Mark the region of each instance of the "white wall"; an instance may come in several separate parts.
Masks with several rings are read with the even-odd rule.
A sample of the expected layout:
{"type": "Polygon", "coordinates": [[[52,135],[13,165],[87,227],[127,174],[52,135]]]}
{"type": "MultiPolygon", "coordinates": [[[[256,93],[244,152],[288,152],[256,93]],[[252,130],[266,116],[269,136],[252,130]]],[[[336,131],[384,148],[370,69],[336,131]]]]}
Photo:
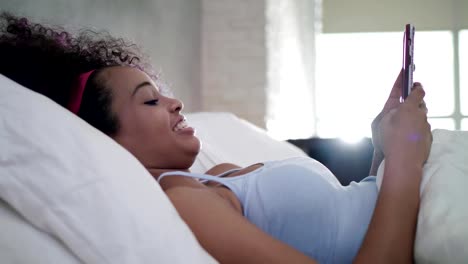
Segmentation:
{"type": "Polygon", "coordinates": [[[68,29],[78,29],[82,27],[89,27],[108,30],[112,35],[126,38],[139,44],[147,54],[151,56],[153,64],[156,69],[161,69],[164,78],[171,86],[176,96],[184,101],[187,111],[201,110],[200,85],[200,58],[201,42],[200,38],[201,14],[201,7],[200,0],[64,0],[0,0],[0,9],[12,12],[19,15],[25,16],[40,22],[65,26],[68,29]]]}

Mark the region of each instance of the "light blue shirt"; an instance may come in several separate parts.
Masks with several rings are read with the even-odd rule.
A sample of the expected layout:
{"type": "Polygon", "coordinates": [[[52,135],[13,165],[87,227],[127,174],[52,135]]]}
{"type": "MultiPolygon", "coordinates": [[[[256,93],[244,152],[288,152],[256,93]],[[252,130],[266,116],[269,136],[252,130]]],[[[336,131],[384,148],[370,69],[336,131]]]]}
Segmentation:
{"type": "Polygon", "coordinates": [[[158,180],[171,175],[179,175],[218,182],[229,188],[238,198],[242,206],[244,215],[247,219],[265,232],[307,255],[320,263],[351,263],[359,250],[371,219],[378,193],[374,176],[369,176],[358,183],[354,182],[347,186],[342,186],[333,174],[322,164],[310,158],[299,157],[278,161],[263,162],[263,166],[249,173],[233,177],[222,178],[230,172],[215,176],[202,174],[179,172],[163,173],[158,180]]]}

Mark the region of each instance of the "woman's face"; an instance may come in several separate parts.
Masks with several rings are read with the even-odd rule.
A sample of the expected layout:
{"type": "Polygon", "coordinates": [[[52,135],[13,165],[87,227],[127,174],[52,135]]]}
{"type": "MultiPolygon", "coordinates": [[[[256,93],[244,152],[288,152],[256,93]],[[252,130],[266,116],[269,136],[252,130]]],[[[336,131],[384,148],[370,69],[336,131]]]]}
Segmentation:
{"type": "Polygon", "coordinates": [[[111,67],[103,71],[101,76],[106,80],[105,86],[112,90],[112,110],[118,118],[120,127],[114,139],[134,155],[149,169],[189,169],[200,149],[200,141],[195,135],[195,130],[185,122],[181,112],[183,105],[180,100],[163,96],[151,78],[145,73],[135,68],[120,67],[111,67]]]}

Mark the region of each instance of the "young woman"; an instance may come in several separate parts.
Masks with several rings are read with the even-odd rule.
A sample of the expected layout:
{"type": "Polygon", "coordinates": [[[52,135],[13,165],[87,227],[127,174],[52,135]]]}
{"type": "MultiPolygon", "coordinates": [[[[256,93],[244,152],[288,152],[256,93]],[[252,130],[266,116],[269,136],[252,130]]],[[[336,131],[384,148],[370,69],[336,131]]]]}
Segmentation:
{"type": "Polygon", "coordinates": [[[31,89],[48,96],[115,140],[133,154],[158,181],[182,217],[192,230],[203,247],[221,263],[409,263],[413,261],[413,247],[419,202],[419,188],[423,165],[428,156],[432,139],[427,119],[423,88],[417,83],[405,103],[399,103],[401,75],[397,78],[386,104],[372,125],[375,150],[374,171],[382,159],[386,159],[385,176],[379,194],[372,175],[360,182],[343,187],[325,167],[312,159],[297,158],[278,161],[264,161],[244,168],[231,164],[219,164],[203,174],[190,173],[189,169],[201,148],[194,130],[182,114],[183,102],[166,95],[164,88],[133,45],[127,45],[122,40],[85,31],[76,37],[62,30],[31,23],[27,20],[4,13],[1,17],[0,54],[0,73],[31,89]]]}

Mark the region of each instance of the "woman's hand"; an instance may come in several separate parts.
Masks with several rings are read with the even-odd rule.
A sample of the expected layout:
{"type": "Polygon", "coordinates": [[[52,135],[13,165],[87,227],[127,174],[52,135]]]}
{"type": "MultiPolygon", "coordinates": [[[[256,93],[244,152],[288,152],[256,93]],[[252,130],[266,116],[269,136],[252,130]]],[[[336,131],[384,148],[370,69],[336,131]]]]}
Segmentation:
{"type": "Polygon", "coordinates": [[[423,101],[425,93],[420,84],[416,83],[410,94],[403,104],[399,102],[401,82],[401,73],[393,88],[385,107],[373,123],[373,139],[375,146],[379,148],[385,157],[386,161],[382,184],[372,218],[362,245],[354,263],[412,263],[414,259],[414,244],[420,200],[420,184],[423,173],[423,165],[428,157],[432,140],[430,126],[427,122],[427,109],[423,101]]]}
{"type": "Polygon", "coordinates": [[[384,156],[387,158],[397,158],[401,160],[408,160],[422,166],[428,157],[432,141],[431,127],[427,121],[427,109],[424,103],[425,92],[420,84],[416,83],[407,99],[402,103],[397,106],[390,109],[387,112],[381,119],[378,126],[379,134],[379,138],[384,156]]]}
{"type": "Polygon", "coordinates": [[[373,121],[371,125],[372,131],[372,141],[374,148],[375,154],[383,156],[381,135],[379,127],[381,121],[384,116],[393,109],[397,108],[400,104],[401,91],[401,87],[403,79],[403,70],[401,70],[393,86],[389,96],[382,110],[373,121]]]}
{"type": "MultiPolygon", "coordinates": [[[[393,86],[389,96],[382,110],[374,119],[371,125],[372,133],[372,142],[374,147],[374,151],[376,155],[383,157],[383,151],[380,129],[380,123],[383,117],[393,109],[396,109],[400,104],[401,90],[402,92],[403,75],[404,71],[401,70],[393,86]]],[[[421,105],[427,113],[427,109],[424,100],[421,105]]],[[[412,88],[412,91],[416,87],[421,85],[420,83],[416,82],[412,88]]]]}

